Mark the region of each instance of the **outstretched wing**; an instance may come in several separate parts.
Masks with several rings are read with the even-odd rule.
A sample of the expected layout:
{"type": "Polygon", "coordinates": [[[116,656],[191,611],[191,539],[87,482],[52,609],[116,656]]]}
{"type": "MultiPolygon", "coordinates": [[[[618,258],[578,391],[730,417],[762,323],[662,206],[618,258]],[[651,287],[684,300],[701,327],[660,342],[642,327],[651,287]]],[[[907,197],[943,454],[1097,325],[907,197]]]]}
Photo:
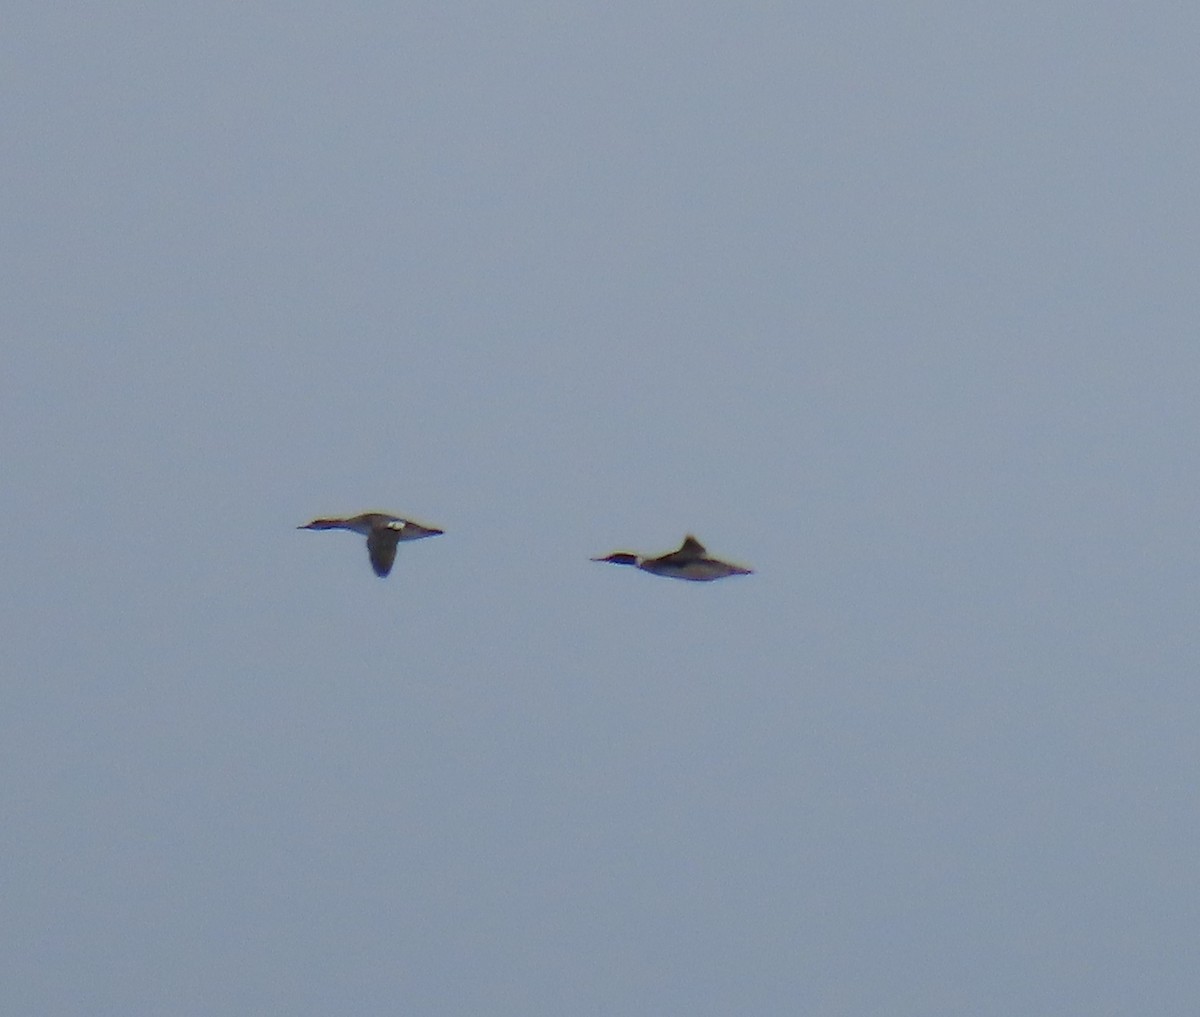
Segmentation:
{"type": "Polygon", "coordinates": [[[702,557],[706,555],[706,548],[693,536],[688,534],[685,538],[680,548],[674,554],[690,557],[702,557]]]}
{"type": "Polygon", "coordinates": [[[395,559],[399,537],[399,533],[394,530],[383,528],[376,528],[371,530],[367,538],[367,544],[370,560],[375,573],[381,577],[385,577],[390,573],[395,559]]]}

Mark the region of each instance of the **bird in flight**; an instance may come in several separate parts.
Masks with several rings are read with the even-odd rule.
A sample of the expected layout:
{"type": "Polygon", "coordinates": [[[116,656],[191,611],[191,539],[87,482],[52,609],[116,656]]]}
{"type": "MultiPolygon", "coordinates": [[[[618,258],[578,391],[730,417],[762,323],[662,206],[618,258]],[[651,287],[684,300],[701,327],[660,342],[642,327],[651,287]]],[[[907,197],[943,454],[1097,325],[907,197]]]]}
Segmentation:
{"type": "Polygon", "coordinates": [[[443,534],[443,530],[427,526],[386,513],[370,512],[347,518],[319,518],[296,528],[317,530],[346,529],[366,536],[368,553],[374,572],[380,577],[386,577],[392,569],[398,543],[443,534]]]}
{"type": "Polygon", "coordinates": [[[614,552],[606,556],[590,559],[593,561],[632,566],[652,574],[691,581],[710,581],[730,576],[752,574],[753,570],[709,557],[705,547],[693,536],[689,534],[677,550],[654,558],[646,558],[630,552],[614,552]]]}

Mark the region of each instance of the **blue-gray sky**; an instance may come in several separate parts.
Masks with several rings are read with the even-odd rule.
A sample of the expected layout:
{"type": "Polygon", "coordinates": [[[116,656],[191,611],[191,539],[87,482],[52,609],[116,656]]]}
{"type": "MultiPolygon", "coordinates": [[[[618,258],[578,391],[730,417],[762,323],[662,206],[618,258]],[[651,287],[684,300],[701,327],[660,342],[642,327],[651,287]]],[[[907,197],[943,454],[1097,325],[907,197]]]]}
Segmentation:
{"type": "Polygon", "coordinates": [[[1200,16],[1182,3],[446,3],[435,6],[10,4],[2,41],[4,334],[0,348],[3,856],[0,1010],[16,1014],[821,1015],[1191,1015],[1199,997],[1197,506],[1200,16]],[[402,547],[391,579],[372,576],[360,537],[294,530],[313,515],[389,509],[445,527],[446,536],[402,547]],[[587,561],[614,548],[667,551],[688,531],[758,574],[718,584],[683,584],[587,561]]]}

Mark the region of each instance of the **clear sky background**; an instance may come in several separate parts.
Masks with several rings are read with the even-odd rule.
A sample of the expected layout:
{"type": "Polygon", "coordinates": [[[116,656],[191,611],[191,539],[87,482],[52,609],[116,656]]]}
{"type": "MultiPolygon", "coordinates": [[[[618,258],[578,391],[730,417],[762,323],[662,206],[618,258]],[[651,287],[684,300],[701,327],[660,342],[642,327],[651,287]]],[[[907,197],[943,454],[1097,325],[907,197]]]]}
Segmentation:
{"type": "Polygon", "coordinates": [[[0,341],[0,760],[0,1012],[28,1015],[298,1014],[545,1015],[1190,1015],[1200,997],[1198,560],[1200,12],[1186,3],[505,3],[8,4],[1,43],[3,305],[0,341]],[[445,536],[402,546],[391,578],[376,579],[359,536],[295,530],[312,516],[389,509],[445,528],[445,536]],[[610,550],[669,551],[688,532],[758,574],[708,585],[674,582],[587,561],[610,550]]]}

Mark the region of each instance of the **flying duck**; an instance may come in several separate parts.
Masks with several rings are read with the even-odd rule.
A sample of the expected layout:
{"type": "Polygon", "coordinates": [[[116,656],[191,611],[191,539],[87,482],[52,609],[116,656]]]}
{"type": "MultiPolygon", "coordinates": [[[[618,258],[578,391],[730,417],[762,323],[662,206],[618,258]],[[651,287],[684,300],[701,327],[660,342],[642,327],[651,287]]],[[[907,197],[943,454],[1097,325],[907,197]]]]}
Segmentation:
{"type": "Polygon", "coordinates": [[[418,539],[442,534],[444,530],[424,526],[416,522],[381,512],[370,512],[347,518],[319,518],[296,528],[317,530],[346,529],[366,536],[368,553],[374,572],[380,577],[386,577],[391,570],[395,559],[398,542],[418,539]]]}
{"type": "Polygon", "coordinates": [[[629,552],[615,552],[603,557],[590,559],[594,561],[633,566],[647,572],[657,575],[693,581],[710,581],[729,576],[752,574],[753,570],[708,557],[705,547],[693,536],[688,534],[678,550],[653,558],[645,558],[629,552]]]}

